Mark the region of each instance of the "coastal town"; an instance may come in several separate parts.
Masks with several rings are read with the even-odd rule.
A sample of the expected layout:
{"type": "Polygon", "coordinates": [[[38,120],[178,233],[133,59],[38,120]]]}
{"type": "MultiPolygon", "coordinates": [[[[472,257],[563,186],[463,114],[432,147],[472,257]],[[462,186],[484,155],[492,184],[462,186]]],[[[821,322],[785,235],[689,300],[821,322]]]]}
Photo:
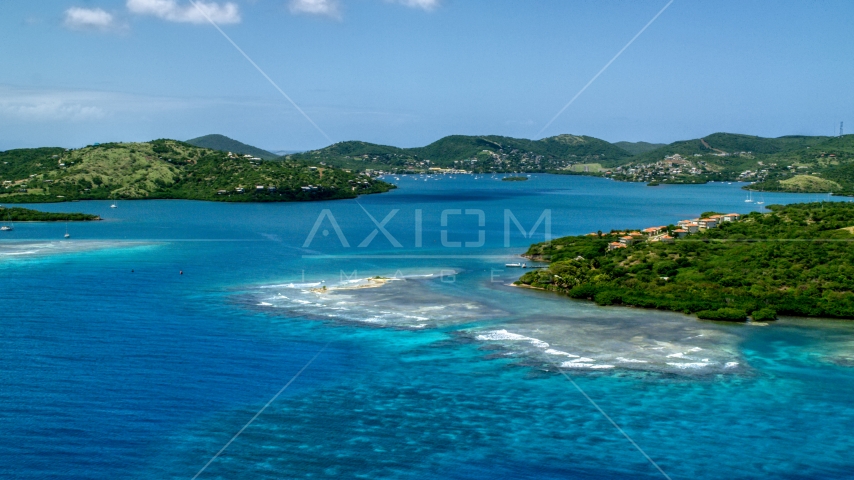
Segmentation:
{"type": "MultiPolygon", "coordinates": [[[[615,180],[639,182],[674,183],[703,183],[716,180],[743,181],[757,182],[765,180],[776,165],[772,164],[767,166],[760,162],[756,162],[759,168],[730,171],[726,171],[719,165],[704,160],[705,155],[695,154],[691,157],[684,157],[677,153],[665,157],[661,160],[649,163],[626,164],[603,172],[604,176],[615,180]]],[[[728,156],[742,157],[752,159],[753,155],[749,152],[738,152],[733,154],[723,153],[714,154],[715,157],[728,156]]]]}

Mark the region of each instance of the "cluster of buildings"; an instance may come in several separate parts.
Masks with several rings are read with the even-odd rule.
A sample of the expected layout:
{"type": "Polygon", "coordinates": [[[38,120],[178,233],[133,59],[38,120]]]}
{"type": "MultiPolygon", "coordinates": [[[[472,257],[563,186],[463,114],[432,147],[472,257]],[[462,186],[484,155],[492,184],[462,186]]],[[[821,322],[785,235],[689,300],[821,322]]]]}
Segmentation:
{"type": "Polygon", "coordinates": [[[235,154],[231,152],[227,152],[227,153],[228,158],[235,159],[242,158],[255,162],[263,160],[259,157],[255,157],[251,155],[247,154],[239,155],[241,154],[235,154]]]}
{"type": "MultiPolygon", "coordinates": [[[[608,248],[609,251],[625,248],[644,241],[668,243],[673,243],[675,239],[684,237],[693,233],[718,227],[722,222],[739,221],[742,215],[735,213],[714,215],[708,217],[682,220],[677,223],[677,228],[669,231],[667,226],[657,226],[646,228],[640,231],[614,232],[610,234],[620,236],[618,241],[609,243],[608,248]]],[[[597,235],[595,232],[588,235],[597,235]]]]}
{"type": "MultiPolygon", "coordinates": [[[[631,164],[617,167],[605,173],[611,175],[622,178],[631,179],[637,181],[641,180],[645,181],[657,179],[663,179],[667,178],[674,179],[679,176],[690,176],[701,175],[709,173],[706,162],[699,160],[695,160],[696,163],[692,162],[678,154],[674,154],[654,163],[644,164],[631,164]]],[[[694,155],[700,157],[703,155],[694,155]]]]}

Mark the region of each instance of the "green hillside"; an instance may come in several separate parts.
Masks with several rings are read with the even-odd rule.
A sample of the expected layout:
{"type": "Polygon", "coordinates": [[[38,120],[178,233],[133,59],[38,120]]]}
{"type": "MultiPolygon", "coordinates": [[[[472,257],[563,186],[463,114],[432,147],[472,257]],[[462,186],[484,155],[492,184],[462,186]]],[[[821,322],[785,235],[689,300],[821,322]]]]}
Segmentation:
{"type": "Polygon", "coordinates": [[[568,170],[572,165],[595,163],[607,166],[619,165],[630,157],[629,153],[605,141],[587,136],[561,135],[540,140],[532,140],[498,136],[471,136],[455,135],[443,138],[425,147],[401,148],[353,141],[337,143],[323,149],[287,156],[288,159],[319,162],[344,168],[384,170],[396,172],[421,171],[431,168],[453,168],[476,172],[538,172],[568,170]]]}
{"type": "Polygon", "coordinates": [[[0,203],[27,203],[95,199],[186,199],[228,201],[301,201],[352,198],[362,194],[388,191],[392,185],[332,167],[317,166],[299,161],[258,161],[209,149],[196,147],[176,140],[157,140],[146,143],[112,143],[71,150],[53,148],[12,150],[0,153],[0,203]]]}
{"type": "Polygon", "coordinates": [[[563,238],[531,246],[527,256],[551,262],[548,269],[527,273],[519,280],[521,284],[567,294],[571,298],[591,299],[602,305],[624,305],[671,310],[696,314],[702,318],[721,320],[744,320],[749,314],[755,319],[772,320],[777,314],[847,318],[854,318],[854,253],[850,242],[854,240],[854,205],[845,201],[769,207],[773,212],[765,214],[754,212],[737,221],[726,221],[717,227],[674,240],[654,241],[652,236],[626,247],[608,248],[624,234],[617,232],[563,238]]]}
{"type": "Polygon", "coordinates": [[[650,143],[641,141],[637,142],[620,141],[613,144],[633,155],[637,155],[658,149],[659,148],[667,146],[667,144],[650,143]]]}
{"type": "Polygon", "coordinates": [[[223,135],[216,134],[212,134],[185,141],[185,143],[195,146],[225,152],[231,152],[237,154],[249,155],[266,160],[272,160],[278,158],[278,155],[259,148],[254,147],[232,139],[223,135]]]}
{"type": "Polygon", "coordinates": [[[620,142],[613,144],[588,136],[564,135],[535,140],[498,136],[449,136],[423,147],[403,148],[356,141],[341,142],[322,149],[285,156],[290,160],[307,161],[359,171],[370,170],[398,173],[421,172],[431,169],[453,169],[477,173],[496,172],[542,172],[605,176],[616,180],[642,182],[653,185],[671,183],[705,183],[711,181],[740,181],[754,183],[750,188],[772,191],[854,193],[854,134],[842,137],[806,136],[795,135],[769,138],[738,134],[716,133],[702,138],[675,142],[665,146],[643,142],[620,142]]]}
{"type": "MultiPolygon", "coordinates": [[[[4,183],[0,197],[14,197],[14,201],[58,201],[69,198],[193,198],[240,201],[340,198],[360,192],[366,180],[349,172],[423,172],[437,169],[478,173],[503,172],[540,172],[603,176],[616,180],[642,182],[652,185],[725,181],[744,181],[756,190],[854,195],[854,134],[841,137],[789,136],[770,138],[724,133],[716,133],[699,139],[680,141],[650,150],[656,144],[619,142],[624,148],[590,136],[562,135],[536,140],[497,136],[448,136],[421,148],[402,148],[357,141],[339,142],[322,149],[276,157],[281,165],[244,158],[245,145],[222,136],[213,135],[192,140],[217,147],[236,155],[171,140],[136,144],[109,144],[73,151],[56,148],[16,150],[1,153],[0,178],[4,183]],[[254,184],[274,187],[291,193],[238,195],[231,190],[246,189],[254,184]],[[345,175],[359,187],[348,194],[339,178],[345,175]],[[319,175],[324,169],[337,173],[331,184],[319,175]],[[324,187],[325,192],[300,188],[308,185],[324,187]]],[[[383,191],[389,186],[369,180],[370,190],[383,191]]]]}
{"type": "Polygon", "coordinates": [[[713,156],[726,154],[735,155],[742,153],[769,155],[797,150],[823,142],[833,137],[787,136],[775,138],[766,138],[748,135],[725,133],[715,133],[702,138],[675,142],[638,156],[634,161],[655,161],[666,156],[678,154],[685,156],[692,156],[696,154],[713,156]]]}
{"type": "Polygon", "coordinates": [[[635,156],[605,175],[618,180],[652,183],[704,183],[710,181],[742,181],[754,183],[749,188],[757,190],[797,192],[832,192],[851,195],[854,189],[854,136],[834,137],[787,136],[775,138],[765,138],[738,134],[716,133],[700,139],[681,141],[635,156]]]}
{"type": "Polygon", "coordinates": [[[777,164],[777,168],[762,182],[754,184],[749,188],[767,191],[808,192],[815,193],[832,192],[842,195],[854,195],[854,134],[838,137],[831,137],[819,143],[803,148],[774,155],[770,160],[777,164]]]}

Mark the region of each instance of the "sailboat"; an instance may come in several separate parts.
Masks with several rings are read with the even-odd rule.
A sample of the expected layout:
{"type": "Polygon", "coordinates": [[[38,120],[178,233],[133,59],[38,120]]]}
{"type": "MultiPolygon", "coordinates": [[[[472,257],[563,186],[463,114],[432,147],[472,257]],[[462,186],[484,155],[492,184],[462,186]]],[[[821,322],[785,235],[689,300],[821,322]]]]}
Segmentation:
{"type": "MultiPolygon", "coordinates": [[[[7,223],[5,221],[1,228],[0,226],[0,231],[12,231],[14,228],[11,222],[7,223]]],[[[6,219],[8,220],[10,215],[7,211],[6,219]]]]}
{"type": "Polygon", "coordinates": [[[66,220],[66,232],[64,236],[66,239],[70,238],[70,235],[68,231],[68,223],[66,220]]]}
{"type": "Polygon", "coordinates": [[[765,203],[764,200],[764,195],[762,195],[761,198],[761,200],[756,202],[757,205],[763,205],[765,203]]]}
{"type": "Polygon", "coordinates": [[[747,191],[749,192],[748,195],[747,199],[744,201],[747,203],[751,203],[753,202],[752,195],[752,191],[747,191]]]}

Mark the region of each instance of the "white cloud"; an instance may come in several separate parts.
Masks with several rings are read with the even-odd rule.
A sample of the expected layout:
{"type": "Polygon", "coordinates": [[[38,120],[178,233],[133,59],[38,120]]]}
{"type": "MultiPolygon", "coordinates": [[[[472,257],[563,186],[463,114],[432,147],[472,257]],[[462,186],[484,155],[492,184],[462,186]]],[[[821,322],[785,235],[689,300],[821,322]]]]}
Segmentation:
{"type": "Polygon", "coordinates": [[[71,7],[65,11],[64,25],[71,29],[81,30],[109,30],[115,26],[115,21],[113,15],[99,8],[90,9],[77,7],[71,7]]]}
{"type": "MultiPolygon", "coordinates": [[[[337,19],[341,19],[341,12],[339,0],[290,0],[289,7],[291,12],[295,14],[305,14],[325,16],[337,19]]],[[[397,4],[412,8],[418,8],[427,11],[432,11],[440,5],[440,0],[384,0],[388,3],[397,4]]]]}
{"type": "Polygon", "coordinates": [[[51,124],[56,122],[63,123],[96,122],[101,120],[112,121],[117,118],[132,118],[148,114],[159,114],[211,104],[211,100],[146,96],[104,91],[42,89],[22,88],[0,84],[0,124],[37,123],[51,124]]]}
{"type": "Polygon", "coordinates": [[[199,24],[208,22],[201,10],[217,24],[232,24],[241,22],[241,18],[238,6],[230,2],[222,4],[212,2],[196,1],[198,8],[191,4],[180,6],[176,0],[127,0],[126,6],[133,13],[141,15],[150,15],[167,21],[199,24]]]}
{"type": "Polygon", "coordinates": [[[103,108],[92,104],[81,98],[64,98],[60,95],[17,91],[17,96],[12,98],[8,97],[0,101],[0,118],[4,118],[27,122],[47,122],[66,121],[81,122],[101,119],[108,115],[103,108]]]}
{"type": "Polygon", "coordinates": [[[441,1],[437,0],[387,0],[388,2],[400,4],[409,7],[422,9],[426,11],[430,11],[438,7],[441,1]]]}
{"type": "Polygon", "coordinates": [[[306,14],[326,16],[337,19],[341,18],[339,4],[337,0],[291,0],[289,7],[291,12],[295,14],[306,14]]]}
{"type": "Polygon", "coordinates": [[[48,100],[39,103],[19,104],[0,104],[0,112],[11,117],[15,117],[25,121],[63,121],[68,120],[76,122],[95,120],[104,118],[106,114],[102,109],[96,106],[90,106],[78,104],[69,104],[54,100],[48,100]]]}

